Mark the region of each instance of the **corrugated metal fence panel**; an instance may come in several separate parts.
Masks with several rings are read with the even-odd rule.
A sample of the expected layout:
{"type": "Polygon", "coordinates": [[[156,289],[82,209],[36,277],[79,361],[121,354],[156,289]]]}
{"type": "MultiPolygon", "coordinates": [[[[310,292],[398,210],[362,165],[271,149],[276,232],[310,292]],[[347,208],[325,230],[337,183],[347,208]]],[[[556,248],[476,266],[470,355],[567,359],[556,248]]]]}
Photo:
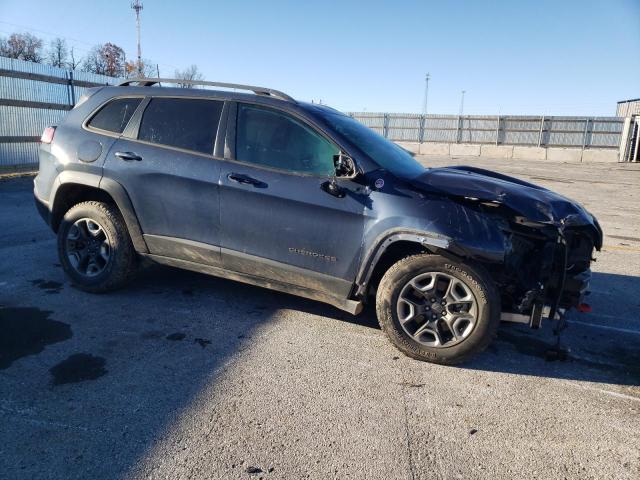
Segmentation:
{"type": "Polygon", "coordinates": [[[424,128],[423,141],[432,142],[445,142],[447,143],[456,142],[459,119],[457,116],[443,115],[427,115],[424,120],[424,128]]]}
{"type": "Polygon", "coordinates": [[[32,108],[8,106],[0,106],[0,136],[40,136],[47,126],[59,124],[66,112],[62,110],[32,108]]]}
{"type": "Polygon", "coordinates": [[[618,102],[616,115],[620,117],[624,117],[636,115],[640,115],[640,99],[635,99],[631,100],[618,102]]]}
{"type": "Polygon", "coordinates": [[[406,115],[389,116],[387,123],[388,133],[389,138],[400,141],[419,141],[421,116],[416,114],[408,114],[406,115]]]}
{"type": "Polygon", "coordinates": [[[68,90],[67,85],[49,83],[40,81],[21,79],[6,77],[0,77],[0,98],[4,99],[25,101],[44,102],[54,104],[69,105],[68,90]]]}
{"type": "Polygon", "coordinates": [[[595,117],[481,116],[427,115],[384,113],[349,113],[352,117],[394,141],[417,141],[432,142],[554,146],[570,146],[582,148],[618,148],[621,140],[624,119],[619,117],[595,117]],[[423,130],[419,129],[422,122],[423,130]]]}
{"type": "Polygon", "coordinates": [[[98,85],[115,84],[121,81],[122,79],[78,71],[70,71],[48,65],[0,57],[0,70],[4,70],[0,76],[0,102],[5,99],[4,103],[31,102],[38,103],[24,106],[8,105],[0,105],[0,138],[0,157],[0,169],[15,166],[37,165],[38,142],[19,142],[22,138],[14,137],[38,137],[47,126],[59,124],[65,116],[66,112],[82,95],[88,88],[86,83],[77,86],[76,82],[87,82],[98,85]],[[31,74],[35,78],[28,78],[31,74]]]}
{"type": "Polygon", "coordinates": [[[592,121],[590,129],[591,133],[590,146],[599,147],[611,147],[618,148],[620,144],[622,134],[624,126],[624,121],[617,117],[605,117],[592,121]]]}
{"type": "Polygon", "coordinates": [[[460,126],[459,139],[460,143],[495,143],[496,125],[496,118],[488,117],[467,117],[469,116],[460,118],[460,126]]]}
{"type": "Polygon", "coordinates": [[[513,116],[503,116],[501,119],[499,144],[528,145],[537,145],[540,133],[541,117],[513,116]]]}
{"type": "Polygon", "coordinates": [[[27,143],[0,143],[0,169],[5,169],[18,166],[37,166],[38,160],[37,154],[38,152],[38,143],[31,142],[27,143]]]}

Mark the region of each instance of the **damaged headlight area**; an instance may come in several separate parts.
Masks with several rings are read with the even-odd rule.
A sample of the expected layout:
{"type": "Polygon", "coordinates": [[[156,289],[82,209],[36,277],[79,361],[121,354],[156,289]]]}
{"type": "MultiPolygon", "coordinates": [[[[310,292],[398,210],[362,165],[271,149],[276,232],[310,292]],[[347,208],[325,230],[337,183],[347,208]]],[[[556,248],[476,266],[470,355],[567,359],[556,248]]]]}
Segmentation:
{"type": "Polygon", "coordinates": [[[469,207],[493,219],[504,232],[504,256],[502,264],[486,265],[500,290],[503,314],[513,317],[528,318],[531,327],[539,327],[542,317],[555,318],[557,312],[579,307],[588,293],[591,276],[590,266],[594,249],[600,250],[602,242],[602,232],[596,220],[590,214],[566,216],[553,224],[531,220],[498,201],[484,201],[466,197],[463,202],[469,207]]]}
{"type": "Polygon", "coordinates": [[[497,279],[502,285],[503,299],[503,310],[532,316],[530,324],[535,327],[539,326],[542,311],[547,307],[546,316],[554,318],[558,310],[579,307],[588,291],[591,276],[590,265],[596,240],[592,226],[572,226],[536,225],[518,218],[514,218],[505,234],[506,246],[505,260],[501,278],[497,279]]]}

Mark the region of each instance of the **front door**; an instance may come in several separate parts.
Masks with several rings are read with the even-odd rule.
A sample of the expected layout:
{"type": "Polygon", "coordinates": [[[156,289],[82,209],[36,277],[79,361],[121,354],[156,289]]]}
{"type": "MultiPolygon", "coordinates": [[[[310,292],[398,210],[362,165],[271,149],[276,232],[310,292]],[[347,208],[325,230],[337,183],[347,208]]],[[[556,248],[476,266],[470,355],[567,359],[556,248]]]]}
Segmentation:
{"type": "Polygon", "coordinates": [[[126,131],[132,138],[120,137],[111,149],[104,167],[105,175],[121,183],[129,195],[151,253],[154,254],[214,265],[220,264],[220,249],[219,186],[220,162],[213,157],[215,139],[224,102],[208,99],[154,97],[150,100],[133,132],[126,131]]]}
{"type": "Polygon", "coordinates": [[[340,151],[335,144],[301,120],[283,112],[256,105],[238,103],[235,122],[236,142],[230,150],[233,158],[222,162],[220,182],[222,262],[225,268],[333,294],[346,297],[354,280],[362,246],[365,198],[357,192],[359,186],[345,178],[339,180],[345,194],[341,196],[332,195],[322,188],[334,175],[333,157],[340,151]]]}

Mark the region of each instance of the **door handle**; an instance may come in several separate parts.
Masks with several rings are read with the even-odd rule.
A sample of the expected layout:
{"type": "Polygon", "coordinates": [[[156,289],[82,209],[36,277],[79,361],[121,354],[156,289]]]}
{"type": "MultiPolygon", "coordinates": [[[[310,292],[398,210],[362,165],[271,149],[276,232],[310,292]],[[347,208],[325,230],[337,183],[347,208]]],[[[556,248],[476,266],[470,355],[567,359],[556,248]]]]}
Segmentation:
{"type": "Polygon", "coordinates": [[[138,155],[133,152],[122,152],[118,151],[120,152],[115,152],[115,156],[122,160],[127,161],[141,161],[142,157],[138,155]]]}
{"type": "Polygon", "coordinates": [[[234,182],[242,184],[252,185],[259,188],[267,187],[265,183],[251,177],[243,174],[233,173],[229,173],[227,176],[228,179],[234,182]]]}

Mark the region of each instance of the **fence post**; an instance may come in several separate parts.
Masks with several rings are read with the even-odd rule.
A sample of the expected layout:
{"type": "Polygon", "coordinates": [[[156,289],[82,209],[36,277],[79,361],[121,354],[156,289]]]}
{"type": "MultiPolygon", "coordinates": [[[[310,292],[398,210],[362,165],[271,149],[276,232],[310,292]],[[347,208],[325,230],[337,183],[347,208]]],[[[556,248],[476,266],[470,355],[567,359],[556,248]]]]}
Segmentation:
{"type": "Polygon", "coordinates": [[[536,146],[540,147],[542,146],[543,134],[544,129],[545,115],[541,116],[540,124],[538,141],[538,145],[536,146]]]}
{"type": "Polygon", "coordinates": [[[460,143],[460,132],[461,128],[460,127],[461,117],[459,114],[457,119],[456,138],[456,143],[460,143]]]}
{"type": "Polygon", "coordinates": [[[497,118],[496,131],[496,136],[495,143],[496,147],[499,143],[500,135],[500,133],[501,117],[498,114],[497,118]]]}
{"type": "Polygon", "coordinates": [[[69,70],[68,73],[68,86],[70,93],[70,101],[71,99],[70,106],[72,107],[76,104],[75,97],[75,92],[74,85],[73,70],[69,70]]]}
{"type": "Polygon", "coordinates": [[[423,143],[424,139],[424,131],[426,120],[426,115],[422,115],[420,116],[419,127],[419,136],[418,134],[419,143],[423,143]]]}
{"type": "Polygon", "coordinates": [[[383,114],[383,134],[384,138],[388,138],[389,115],[388,113],[384,113],[386,114],[383,114]]]}
{"type": "Polygon", "coordinates": [[[583,134],[582,147],[583,151],[586,148],[588,131],[589,121],[590,123],[590,118],[586,118],[585,121],[585,126],[583,134]]]}
{"type": "Polygon", "coordinates": [[[584,154],[584,150],[586,146],[589,122],[590,118],[586,118],[585,121],[585,126],[583,134],[582,145],[582,150],[583,152],[581,156],[581,163],[583,160],[584,154]]]}

